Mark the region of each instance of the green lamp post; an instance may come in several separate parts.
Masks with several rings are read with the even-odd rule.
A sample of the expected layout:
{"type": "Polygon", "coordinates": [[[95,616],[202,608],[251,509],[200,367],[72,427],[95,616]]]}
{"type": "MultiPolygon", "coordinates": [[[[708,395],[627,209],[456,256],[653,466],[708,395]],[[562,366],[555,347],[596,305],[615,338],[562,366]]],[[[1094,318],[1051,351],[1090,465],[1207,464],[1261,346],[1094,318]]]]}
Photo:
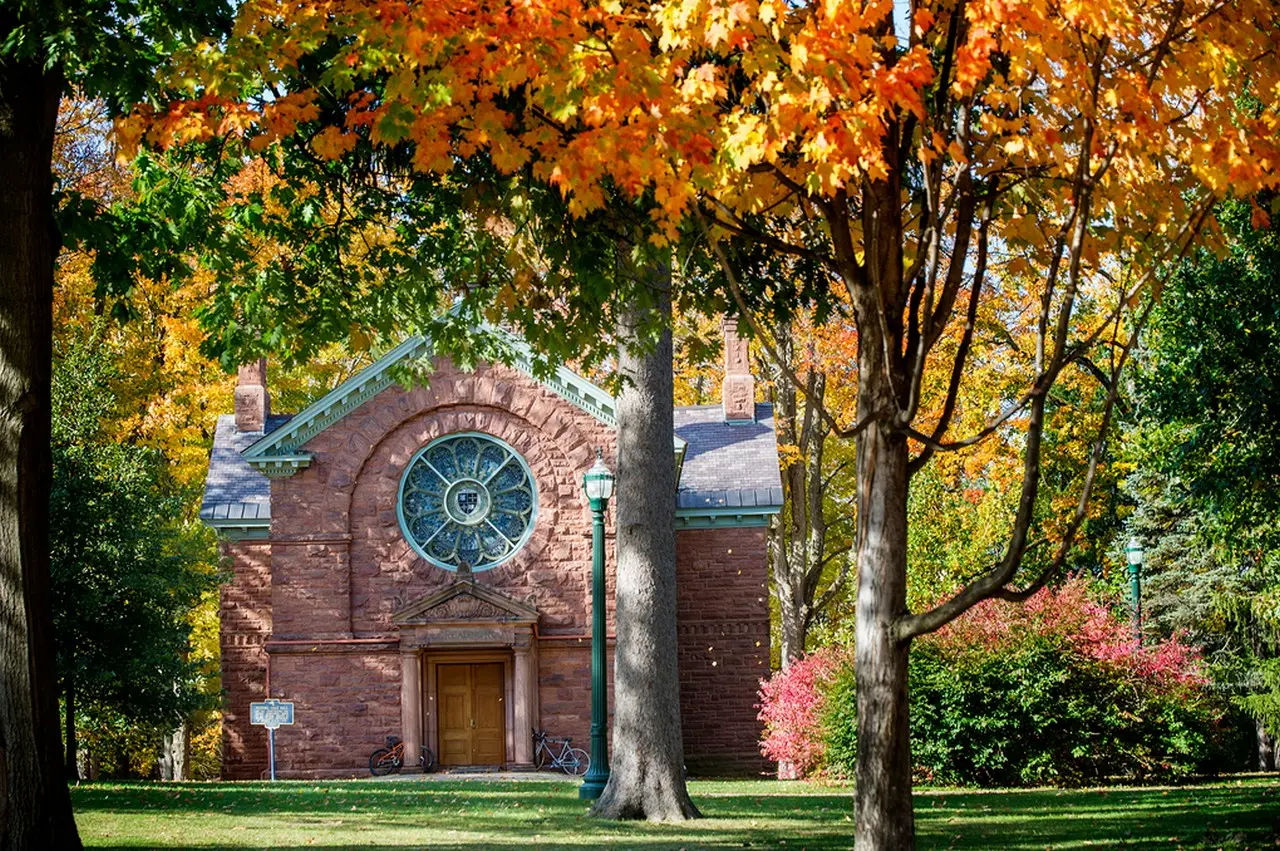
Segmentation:
{"type": "Polygon", "coordinates": [[[600,797],[609,779],[609,771],[606,732],[607,716],[605,611],[605,564],[604,519],[608,502],[613,493],[615,478],[603,461],[601,452],[598,448],[596,460],[584,476],[584,487],[593,517],[592,657],[592,709],[590,765],[580,789],[580,799],[596,799],[600,797]]]}
{"type": "Polygon", "coordinates": [[[1136,643],[1141,643],[1141,570],[1145,554],[1142,542],[1135,536],[1128,542],[1125,551],[1131,586],[1131,596],[1133,615],[1133,623],[1136,643]]]}

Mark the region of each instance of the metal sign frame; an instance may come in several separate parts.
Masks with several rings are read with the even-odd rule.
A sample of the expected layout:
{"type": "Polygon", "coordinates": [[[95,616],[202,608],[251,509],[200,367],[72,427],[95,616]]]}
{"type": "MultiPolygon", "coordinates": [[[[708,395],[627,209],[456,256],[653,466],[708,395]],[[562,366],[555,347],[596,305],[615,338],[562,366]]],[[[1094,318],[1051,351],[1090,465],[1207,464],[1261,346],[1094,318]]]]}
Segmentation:
{"type": "Polygon", "coordinates": [[[269,699],[265,701],[250,703],[250,715],[249,720],[251,725],[262,726],[266,727],[268,731],[268,741],[270,776],[271,781],[276,781],[274,750],[274,735],[277,728],[294,724],[294,705],[292,701],[283,701],[276,699],[269,699]]]}

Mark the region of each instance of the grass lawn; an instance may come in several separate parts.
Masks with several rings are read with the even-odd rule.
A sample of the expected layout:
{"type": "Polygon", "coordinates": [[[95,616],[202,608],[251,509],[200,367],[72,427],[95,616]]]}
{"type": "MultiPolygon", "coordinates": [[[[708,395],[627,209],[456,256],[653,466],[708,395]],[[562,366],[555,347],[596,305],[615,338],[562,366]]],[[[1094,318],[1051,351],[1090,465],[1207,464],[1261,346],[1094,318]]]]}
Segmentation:
{"type": "MultiPolygon", "coordinates": [[[[676,826],[590,820],[573,782],[407,779],[393,782],[346,781],[255,783],[100,783],[81,785],[72,791],[77,821],[86,845],[99,848],[314,848],[551,849],[563,848],[708,849],[833,849],[851,846],[852,808],[849,788],[771,781],[693,781],[689,790],[707,818],[676,826]]],[[[1150,848],[1255,849],[1280,847],[1280,779],[1273,776],[1180,787],[994,791],[927,790],[915,796],[920,848],[1008,849],[1150,848]]]]}

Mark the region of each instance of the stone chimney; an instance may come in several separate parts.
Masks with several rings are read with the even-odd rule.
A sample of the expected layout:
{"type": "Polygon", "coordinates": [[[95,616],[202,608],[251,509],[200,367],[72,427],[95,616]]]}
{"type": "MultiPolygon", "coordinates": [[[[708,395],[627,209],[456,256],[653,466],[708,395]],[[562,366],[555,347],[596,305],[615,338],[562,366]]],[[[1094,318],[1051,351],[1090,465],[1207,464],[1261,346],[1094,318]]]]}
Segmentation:
{"type": "Polygon", "coordinates": [[[732,424],[745,424],[755,422],[754,397],[754,380],[750,371],[748,341],[738,334],[738,318],[726,316],[722,321],[723,344],[725,359],[725,369],[722,387],[722,400],[725,422],[732,424]]]}
{"type": "Polygon", "coordinates": [[[270,413],[269,395],[267,388],[267,368],[266,359],[262,358],[255,362],[239,366],[238,381],[234,395],[234,407],[236,426],[240,432],[263,432],[266,420],[270,413]]]}

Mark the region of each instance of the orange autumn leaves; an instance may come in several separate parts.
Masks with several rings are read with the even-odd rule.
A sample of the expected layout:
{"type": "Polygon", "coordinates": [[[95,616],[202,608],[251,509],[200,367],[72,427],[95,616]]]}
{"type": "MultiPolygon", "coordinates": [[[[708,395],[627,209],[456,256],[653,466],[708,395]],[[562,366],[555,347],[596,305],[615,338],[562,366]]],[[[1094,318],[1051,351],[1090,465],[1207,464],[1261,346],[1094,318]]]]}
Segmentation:
{"type": "Polygon", "coordinates": [[[1237,108],[1240,94],[1250,90],[1266,103],[1280,84],[1280,66],[1270,45],[1278,13],[1266,0],[1192,0],[1172,19],[1169,4],[1108,0],[1063,3],[1029,0],[917,3],[906,45],[894,33],[890,0],[796,4],[772,0],[672,0],[650,4],[545,0],[498,3],[445,0],[415,3],[380,0],[255,0],[242,5],[234,36],[223,46],[204,45],[175,62],[171,82],[181,96],[157,109],[144,108],[119,124],[121,142],[162,144],[244,134],[257,149],[293,132],[305,132],[318,156],[335,159],[350,150],[359,131],[381,144],[413,143],[415,169],[447,173],[459,159],[484,152],[505,172],[531,164],[534,176],[562,189],[577,214],[601,207],[608,185],[634,196],[653,192],[656,216],[670,233],[699,192],[744,213],[767,209],[795,185],[824,198],[894,169],[894,144],[909,143],[920,158],[987,174],[1017,172],[1066,178],[1081,144],[1116,162],[1100,189],[1116,215],[1148,231],[1166,229],[1186,210],[1180,196],[1199,185],[1245,193],[1276,181],[1277,115],[1270,107],[1250,115],[1237,108]],[[328,42],[344,45],[311,86],[290,92],[299,60],[328,42]],[[958,41],[943,116],[932,58],[949,39],[958,41]],[[317,129],[316,93],[322,91],[346,100],[341,123],[317,129]],[[911,140],[885,138],[903,115],[916,119],[911,140]],[[375,76],[384,81],[376,93],[359,86],[375,76]]]}

